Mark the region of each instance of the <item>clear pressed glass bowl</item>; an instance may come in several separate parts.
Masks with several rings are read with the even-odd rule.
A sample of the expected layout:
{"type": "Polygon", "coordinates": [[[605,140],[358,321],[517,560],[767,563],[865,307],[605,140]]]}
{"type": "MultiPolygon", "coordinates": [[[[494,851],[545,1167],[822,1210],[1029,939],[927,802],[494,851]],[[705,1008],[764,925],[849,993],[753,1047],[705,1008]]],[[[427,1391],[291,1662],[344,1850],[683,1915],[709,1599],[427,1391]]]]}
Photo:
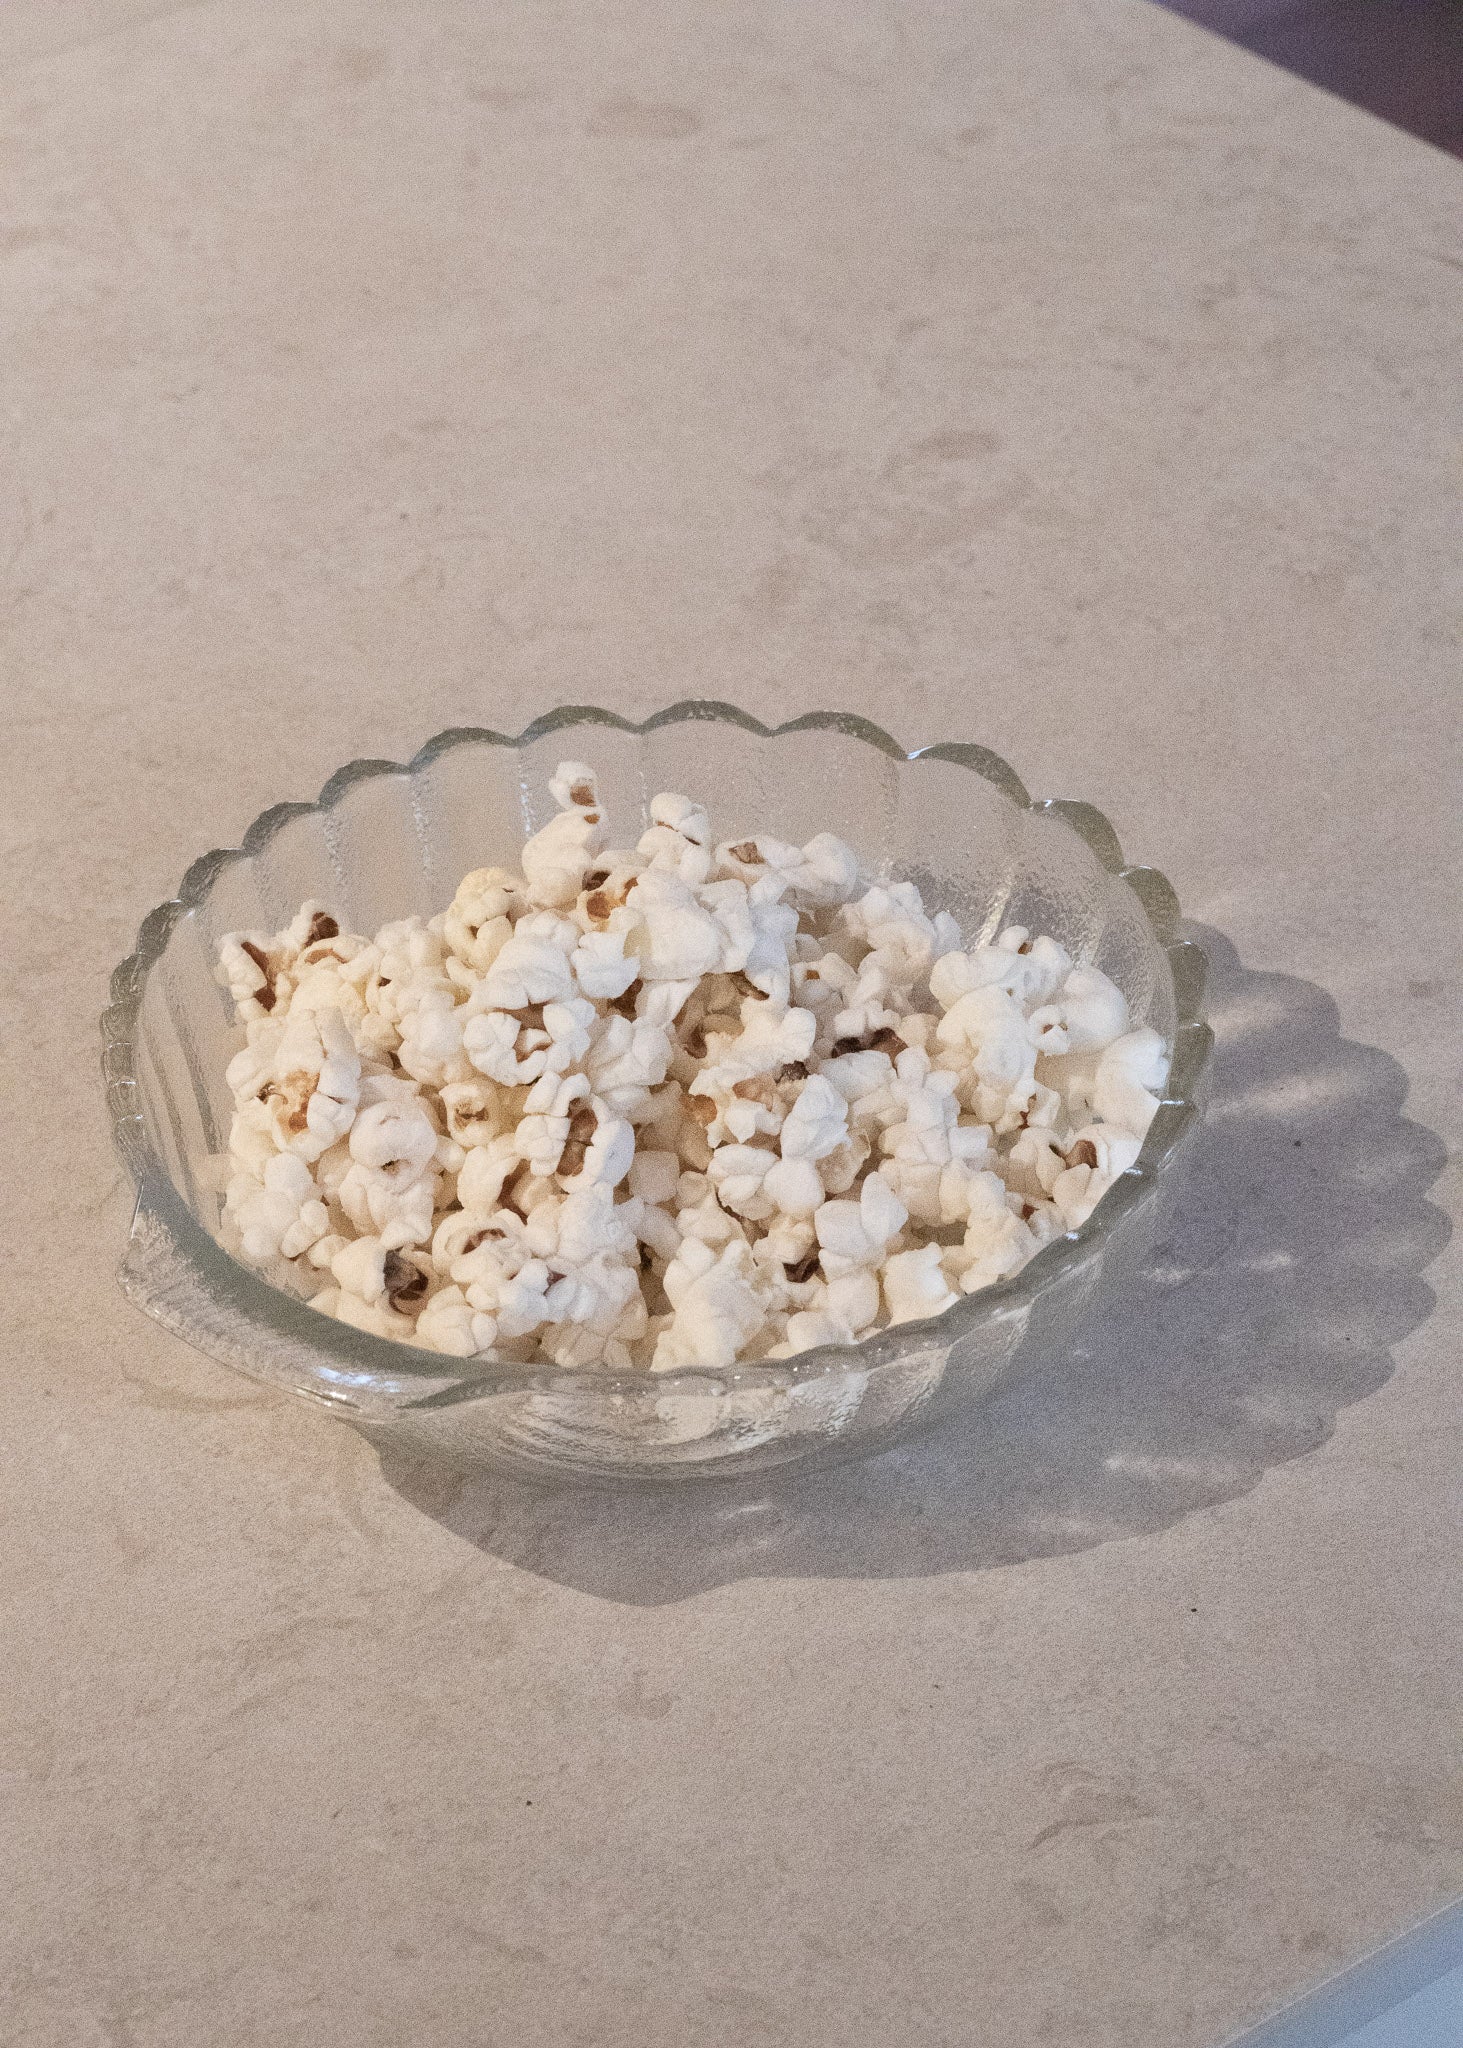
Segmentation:
{"type": "Polygon", "coordinates": [[[596,708],[565,708],[513,738],[474,728],[439,733],[407,765],[364,759],[339,769],[314,804],[284,803],[259,816],[239,848],[206,853],[141,927],[136,951],[117,968],[103,1025],[105,1069],[118,1148],[137,1185],[137,1208],[119,1277],[131,1301],[218,1362],[327,1406],[380,1442],[543,1480],[614,1484],[683,1483],[863,1454],[959,1405],[979,1403],[1003,1378],[1067,1347],[1077,1325],[1155,1243],[1197,1128],[1211,1037],[1201,1018],[1204,958],[1195,944],[1174,941],[1178,909],[1171,887],[1153,868],[1126,866],[1111,825],[1087,803],[1033,800],[1004,761],[978,745],[939,744],[910,755],[864,719],[815,713],[772,731],[726,704],[682,703],[638,725],[596,708]],[[1081,1228],[1048,1244],[1015,1276],[964,1298],[942,1315],[785,1360],[662,1375],[455,1359],[364,1333],[320,1314],[235,1260],[220,1244],[216,1158],[225,1146],[231,1109],[224,1068],[243,1038],[213,971],[218,938],[230,929],[281,927],[306,897],[329,901],[349,928],[372,932],[385,920],[442,909],[467,870],[508,864],[553,808],[547,781],[565,755],[593,763],[617,838],[629,832],[656,791],[674,788],[708,802],[729,833],[765,829],[794,842],[829,829],[855,846],[868,877],[916,880],[928,904],[954,913],[970,946],[1012,921],[1055,936],[1078,958],[1099,965],[1172,1048],[1168,1090],[1139,1156],[1081,1228]]]}

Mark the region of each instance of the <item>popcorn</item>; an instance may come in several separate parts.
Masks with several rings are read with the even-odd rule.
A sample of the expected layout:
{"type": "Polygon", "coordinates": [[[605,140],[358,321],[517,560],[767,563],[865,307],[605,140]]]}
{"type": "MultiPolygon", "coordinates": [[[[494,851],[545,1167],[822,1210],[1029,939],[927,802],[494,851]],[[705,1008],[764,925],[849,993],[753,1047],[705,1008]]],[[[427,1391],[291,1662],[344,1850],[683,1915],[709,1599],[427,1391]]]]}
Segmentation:
{"type": "Polygon", "coordinates": [[[673,792],[656,795],[634,847],[612,848],[593,768],[566,760],[549,782],[555,812],[522,849],[521,872],[486,866],[466,875],[443,913],[392,921],[371,938],[342,931],[328,905],[307,902],[282,931],[227,934],[218,961],[245,1039],[226,1071],[234,1105],[224,1210],[227,1241],[256,1266],[293,1265],[317,1309],[362,1329],[462,1359],[486,1354],[575,1368],[721,1371],[744,1358],[783,1358],[933,1315],[1015,1271],[1051,1238],[1080,1228],[1115,1180],[1132,1167],[1162,1096],[1169,1056],[1109,977],[1050,938],[1014,925],[969,950],[949,913],[929,910],[914,883],[861,878],[853,849],[824,832],[800,846],[764,833],[717,842],[703,807],[673,792]]]}
{"type": "Polygon", "coordinates": [[[415,1328],[415,1342],[450,1356],[467,1357],[489,1350],[497,1334],[496,1318],[472,1308],[461,1288],[454,1285],[442,1289],[429,1300],[418,1316],[415,1328]]]}
{"type": "MultiPolygon", "coordinates": [[[[774,1215],[767,1222],[765,1234],[752,1241],[753,1258],[758,1264],[770,1268],[798,1268],[809,1272],[818,1255],[811,1216],[774,1215]]],[[[786,1286],[808,1286],[812,1280],[792,1281],[785,1270],[780,1277],[786,1286]]]]}
{"type": "Polygon", "coordinates": [[[253,1263],[263,1264],[277,1257],[295,1258],[326,1233],[330,1216],[305,1162],[293,1153],[279,1152],[265,1165],[261,1180],[236,1195],[231,1185],[229,1205],[241,1234],[243,1254],[253,1263]]]}
{"type": "Polygon", "coordinates": [[[585,1071],[596,1093],[614,1106],[618,1106],[617,1098],[625,1091],[633,1093],[655,1087],[665,1079],[670,1059],[670,1041],[666,1029],[655,1023],[612,1014],[604,1020],[586,1058],[585,1071]]]}
{"type": "Polygon", "coordinates": [[[561,808],[558,814],[524,844],[521,857],[528,898],[537,907],[555,907],[573,903],[580,893],[586,871],[604,841],[603,817],[598,805],[597,786],[592,771],[580,763],[564,763],[551,783],[551,791],[561,808]]]}
{"type": "Polygon", "coordinates": [[[847,1272],[829,1277],[823,1291],[827,1312],[837,1317],[854,1335],[858,1335],[874,1324],[880,1312],[880,1288],[878,1276],[872,1268],[854,1267],[847,1272]]]}
{"type": "Polygon", "coordinates": [[[1159,1107],[1159,1093],[1167,1078],[1167,1057],[1158,1032],[1145,1028],[1117,1039],[1102,1052],[1092,1093],[1092,1106],[1098,1117],[1142,1139],[1159,1107]]]}
{"type": "Polygon", "coordinates": [[[229,933],[220,941],[218,979],[229,991],[241,1020],[259,1018],[272,1012],[276,1003],[275,971],[267,951],[268,937],[261,933],[229,933]]]}
{"type": "Polygon", "coordinates": [[[520,1015],[510,1011],[488,1010],[470,1017],[462,1030],[461,1047],[473,1067],[496,1082],[509,1087],[536,1081],[546,1068],[550,1038],[546,1030],[526,1024],[520,1015]]]}
{"type": "Polygon", "coordinates": [[[640,1220],[637,1225],[637,1237],[651,1255],[652,1264],[658,1260],[663,1266],[673,1259],[679,1249],[682,1239],[676,1220],[665,1208],[649,1203],[643,1205],[640,1220]]]}
{"type": "Polygon", "coordinates": [[[378,1301],[385,1292],[385,1246],[379,1238],[367,1235],[348,1242],[331,1261],[331,1270],[340,1287],[369,1303],[378,1301]]]}
{"type": "Polygon", "coordinates": [[[764,1178],[763,1189],[775,1211],[788,1218],[810,1218],[823,1203],[826,1190],[816,1164],[810,1156],[775,1157],[764,1178]]]}
{"type": "Polygon", "coordinates": [[[871,1145],[868,1136],[862,1133],[852,1133],[848,1139],[817,1162],[817,1169],[826,1195],[835,1197],[844,1193],[855,1184],[871,1153],[871,1145]]]}
{"type": "Polygon", "coordinates": [[[1010,1198],[999,1176],[992,1172],[973,1176],[965,1187],[967,1223],[962,1243],[945,1254],[943,1265],[962,1292],[972,1292],[1016,1270],[1038,1248],[1031,1232],[1010,1207],[1010,1198]]]}
{"type": "Polygon", "coordinates": [[[797,1008],[782,1009],[778,1004],[747,999],[741,1006],[742,1029],[701,1072],[690,1088],[693,1095],[704,1095],[719,1104],[728,1103],[742,1083],[804,1065],[813,1049],[817,1026],[813,1013],[797,1008]]]}
{"type": "MultiPolygon", "coordinates": [[[[548,1292],[554,1280],[546,1263],[533,1259],[520,1268],[517,1273],[505,1279],[498,1294],[496,1321],[498,1335],[507,1338],[526,1336],[537,1330],[548,1318],[548,1292]]],[[[469,1290],[469,1300],[476,1300],[476,1290],[469,1290]]]]}
{"type": "Polygon", "coordinates": [[[710,827],[706,811],[685,797],[666,793],[653,798],[650,805],[652,825],[639,840],[636,851],[647,860],[651,870],[674,877],[691,886],[706,882],[711,870],[710,827]]]}
{"type": "Polygon", "coordinates": [[[930,989],[941,1009],[948,1011],[961,996],[981,987],[995,986],[1021,1004],[1040,1003],[1056,991],[1072,967],[1070,956],[1056,941],[1044,936],[1031,942],[1024,927],[1008,927],[993,944],[964,953],[953,950],[943,953],[935,962],[929,974],[930,989]]]}
{"type": "Polygon", "coordinates": [[[776,1155],[764,1149],[747,1145],[721,1145],[712,1155],[707,1173],[722,1208],[753,1220],[764,1219],[774,1214],[774,1205],[763,1190],[768,1171],[776,1164],[776,1155]]]}
{"type": "Polygon", "coordinates": [[[443,935],[456,956],[478,972],[488,969],[512,934],[514,918],[521,913],[527,897],[522,880],[499,868],[477,869],[463,879],[443,919],[443,935]]]}
{"type": "Polygon", "coordinates": [[[570,1190],[541,1225],[536,1214],[531,1221],[527,1235],[532,1243],[538,1228],[537,1246],[545,1254],[576,1265],[602,1252],[623,1257],[634,1256],[639,1210],[634,1203],[616,1201],[610,1184],[601,1182],[570,1190]]]}
{"type": "Polygon", "coordinates": [[[1090,1126],[1078,1134],[1063,1159],[1063,1170],[1054,1176],[1050,1190],[1051,1198],[1066,1227],[1073,1230],[1085,1221],[1114,1180],[1134,1164],[1141,1149],[1141,1138],[1111,1124],[1090,1126]]]}
{"type": "Polygon", "coordinates": [[[397,1058],[404,1072],[417,1081],[439,1087],[457,1077],[463,1049],[463,1023],[451,989],[434,988],[403,1018],[397,1058]]]}
{"type": "Polygon", "coordinates": [[[592,1003],[578,998],[565,1002],[545,1004],[543,1015],[544,1027],[549,1039],[546,1066],[547,1072],[562,1074],[581,1062],[591,1045],[599,1020],[592,1003]]]}
{"type": "Polygon", "coordinates": [[[936,933],[932,921],[925,915],[918,890],[912,882],[873,887],[846,908],[845,926],[886,963],[892,986],[906,986],[926,973],[934,957],[936,933]]]}
{"type": "Polygon", "coordinates": [[[718,1248],[733,1241],[746,1242],[745,1232],[739,1221],[718,1201],[715,1191],[708,1185],[707,1192],[698,1200],[680,1208],[676,1217],[676,1225],[683,1243],[693,1238],[718,1248]]]}
{"type": "Polygon", "coordinates": [[[689,1367],[727,1368],[766,1322],[766,1311],[754,1283],[750,1249],[742,1239],[728,1242],[719,1254],[701,1239],[688,1240],[667,1269],[663,1285],[674,1311],[670,1322],[657,1339],[651,1367],[658,1371],[689,1367]]]}
{"type": "Polygon", "coordinates": [[[854,892],[859,880],[857,859],[851,848],[830,833],[819,833],[803,847],[801,860],[793,871],[792,886],[802,902],[810,906],[843,904],[854,892]]]}
{"type": "Polygon", "coordinates": [[[948,1287],[941,1266],[941,1248],[935,1243],[900,1253],[888,1260],[883,1271],[883,1288],[891,1323],[896,1324],[937,1315],[954,1304],[957,1297],[948,1287]]]}
{"type": "Polygon", "coordinates": [[[693,980],[720,969],[727,949],[727,934],[713,914],[699,902],[694,889],[673,870],[653,867],[636,881],[625,907],[634,917],[629,943],[639,956],[641,977],[647,980],[693,980]]]}
{"type": "Polygon", "coordinates": [[[849,993],[857,984],[859,977],[853,966],[836,953],[815,953],[811,959],[797,960],[790,970],[791,991],[797,1003],[813,1011],[820,1020],[826,1015],[830,1018],[845,1005],[849,993]]]}
{"type": "Polygon", "coordinates": [[[351,1128],[359,1104],[361,1063],[350,1033],[338,1011],[325,1010],[288,1016],[261,1032],[259,1040],[231,1061],[227,1074],[238,1104],[255,1130],[269,1129],[276,1147],[313,1162],[351,1128]]]}
{"type": "Polygon", "coordinates": [[[471,1306],[488,1313],[496,1306],[506,1283],[517,1275],[532,1260],[524,1218],[503,1210],[482,1221],[474,1219],[473,1227],[454,1252],[455,1232],[444,1244],[441,1229],[433,1242],[434,1265],[440,1273],[444,1264],[452,1282],[462,1287],[471,1306]]]}
{"type": "Polygon", "coordinates": [[[438,1135],[426,1108],[416,1096],[381,1101],[360,1111],[350,1132],[349,1147],[352,1159],[358,1164],[388,1176],[403,1184],[416,1179],[433,1156],[438,1135]]]}
{"type": "Polygon", "coordinates": [[[383,1023],[398,1026],[429,988],[452,986],[443,967],[445,947],[441,936],[413,917],[384,926],[373,944],[349,963],[350,979],[364,984],[364,998],[383,1023]]]}
{"type": "Polygon", "coordinates": [[[470,1150],[457,1176],[457,1198],[465,1209],[487,1215],[497,1209],[505,1183],[522,1167],[523,1155],[516,1132],[499,1135],[483,1146],[470,1150]]]}
{"type": "Polygon", "coordinates": [[[642,987],[636,999],[635,1014],[637,1021],[665,1032],[669,1040],[671,1027],[680,1015],[691,995],[698,986],[698,977],[693,979],[665,980],[642,987]]]}
{"type": "MultiPolygon", "coordinates": [[[[845,1005],[833,1017],[832,1030],[834,1041],[839,1046],[874,1040],[881,1034],[891,1035],[901,1020],[901,1011],[891,1006],[895,985],[891,972],[891,959],[870,952],[855,976],[851,987],[844,991],[845,1005]]],[[[893,973],[901,973],[907,963],[905,955],[892,956],[893,973]]]]}
{"type": "Polygon", "coordinates": [[[617,930],[589,931],[578,940],[570,957],[571,970],[582,996],[594,1000],[613,1000],[623,995],[640,974],[639,956],[625,951],[628,931],[622,928],[617,930]]]}
{"type": "Polygon", "coordinates": [[[470,1006],[483,1009],[522,1010],[538,1004],[569,999],[576,994],[570,956],[581,938],[577,925],[545,910],[522,918],[497,954],[470,1006]]]}
{"type": "Polygon", "coordinates": [[[966,1091],[971,1106],[983,1120],[1012,1129],[1035,1100],[1037,1043],[1034,1027],[1011,994],[997,984],[988,982],[960,997],[938,1023],[936,1035],[940,1045],[954,1051],[960,1066],[967,1068],[976,1085],[966,1091]]]}
{"type": "Polygon", "coordinates": [[[629,1182],[632,1192],[647,1203],[656,1205],[674,1202],[680,1176],[679,1162],[673,1152],[650,1148],[640,1148],[635,1153],[629,1169],[629,1182]]]}
{"type": "Polygon", "coordinates": [[[1043,1049],[1055,1052],[1086,1052],[1107,1047],[1128,1030],[1128,1004],[1120,991],[1103,972],[1091,966],[1078,966],[1069,971],[1054,1001],[1031,1012],[1030,1027],[1042,1036],[1043,1049]]]}
{"type": "Polygon", "coordinates": [[[514,1136],[519,1153],[537,1176],[548,1176],[556,1170],[570,1136],[571,1114],[575,1104],[589,1097],[590,1085],[586,1076],[580,1073],[561,1078],[555,1075],[547,1075],[530,1091],[524,1103],[524,1113],[514,1136]]]}
{"type": "Polygon", "coordinates": [[[583,762],[571,760],[559,764],[549,784],[550,795],[561,809],[588,812],[599,807],[598,781],[593,769],[583,762]]]}
{"type": "Polygon", "coordinates": [[[771,1355],[795,1355],[820,1345],[852,1342],[853,1332],[838,1316],[826,1311],[798,1311],[788,1317],[786,1338],[782,1344],[775,1347],[771,1355]]]}
{"type": "MultiPolygon", "coordinates": [[[[383,1302],[371,1304],[342,1287],[328,1290],[330,1304],[328,1312],[340,1320],[371,1334],[389,1338],[412,1339],[415,1334],[415,1325],[409,1317],[393,1313],[383,1302]]],[[[322,1297],[316,1296],[311,1306],[322,1306],[322,1297]]]]}
{"type": "Polygon", "coordinates": [[[700,899],[718,919],[725,935],[720,971],[744,974],[753,987],[785,1005],[790,987],[788,946],[798,929],[798,910],[780,900],[782,883],[771,875],[754,883],[750,890],[739,879],[712,883],[700,891],[700,899]]]}
{"type": "Polygon", "coordinates": [[[387,1174],[356,1165],[351,1168],[340,1185],[337,1198],[347,1217],[359,1232],[380,1234],[384,1243],[393,1248],[426,1243],[431,1235],[436,1196],[436,1176],[427,1174],[404,1186],[387,1174]]]}
{"type": "Polygon", "coordinates": [[[864,1181],[859,1201],[829,1200],[814,1214],[814,1229],[821,1249],[823,1270],[830,1279],[845,1275],[858,1268],[877,1265],[910,1216],[908,1211],[886,1178],[875,1172],[864,1181]]]}
{"type": "Polygon", "coordinates": [[[956,1075],[931,1068],[927,1055],[913,1047],[900,1056],[890,1093],[903,1110],[902,1118],[889,1124],[879,1139],[885,1162],[880,1169],[916,1221],[932,1226],[956,1221],[962,1213],[962,1192],[972,1162],[982,1159],[989,1149],[989,1131],[984,1125],[961,1126],[956,1075]]]}
{"type": "MultiPolygon", "coordinates": [[[[568,1182],[572,1187],[583,1188],[599,1185],[612,1188],[618,1185],[628,1173],[635,1154],[635,1134],[633,1126],[626,1120],[605,1115],[597,1118],[587,1144],[583,1149],[578,1173],[568,1182]]],[[[572,1123],[570,1137],[560,1161],[560,1176],[570,1173],[567,1156],[576,1143],[572,1123]]]]}
{"type": "Polygon", "coordinates": [[[841,1094],[823,1076],[814,1074],[802,1083],[797,1098],[782,1125],[781,1148],[784,1159],[820,1160],[836,1150],[848,1138],[847,1106],[841,1094]]]}
{"type": "Polygon", "coordinates": [[[892,1088],[896,1078],[893,1062],[885,1051],[870,1050],[848,1053],[825,1060],[820,1070],[822,1075],[844,1098],[848,1105],[851,1123],[887,1124],[900,1119],[902,1098],[892,1088]]]}

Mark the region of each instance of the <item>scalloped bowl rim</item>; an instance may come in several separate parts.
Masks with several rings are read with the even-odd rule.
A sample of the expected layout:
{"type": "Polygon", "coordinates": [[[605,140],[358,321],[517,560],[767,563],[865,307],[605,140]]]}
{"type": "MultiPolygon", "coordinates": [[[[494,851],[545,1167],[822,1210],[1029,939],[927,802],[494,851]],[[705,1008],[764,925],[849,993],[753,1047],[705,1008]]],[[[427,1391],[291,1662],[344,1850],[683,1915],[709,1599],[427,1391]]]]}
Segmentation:
{"type": "Polygon", "coordinates": [[[111,975],[111,1002],[101,1019],[114,1142],[137,1190],[137,1208],[157,1216],[214,1293],[229,1296],[236,1315],[338,1359],[338,1370],[322,1370],[321,1398],[350,1405],[350,1387],[365,1392],[405,1391],[412,1381],[451,1382],[410,1405],[438,1407],[509,1387],[596,1395],[706,1393],[709,1381],[723,1388],[786,1387],[842,1374],[868,1374],[922,1342],[952,1344],[979,1325],[1017,1315],[1043,1290],[1100,1247],[1116,1223],[1160,1181],[1197,1116],[1212,1042],[1200,1005],[1206,958],[1193,939],[1174,940],[1180,912],[1173,889],[1156,868],[1125,865],[1117,833],[1099,809],[1082,801],[1034,798],[1004,758],[977,743],[941,742],[907,752],[882,728],[855,713],[815,711],[772,728],[729,703],[685,699],[637,722],[597,706],[572,705],[544,714],[515,737],[485,727],[453,726],[434,734],[405,764],[378,758],[353,759],[331,774],[314,803],[284,802],[257,815],[237,847],[212,849],[190,864],[175,894],[142,919],[135,947],[111,975]],[[455,1358],[357,1330],[311,1308],[238,1260],[215,1239],[184,1201],[149,1134],[138,1102],[133,1050],[146,983],[177,922],[203,905],[222,870],[258,854],[285,825],[304,814],[329,812],[356,784],[382,776],[412,777],[458,745],[490,745],[518,751],[556,732],[597,724],[640,736],[688,720],[730,723],[764,740],[823,729],[856,738],[903,764],[934,758],[958,765],[990,784],[1017,809],[1060,816],[1111,874],[1133,888],[1160,951],[1168,957],[1179,1005],[1165,1095],[1138,1157],[1079,1228],[1053,1239],[1013,1274],[965,1296],[939,1315],[889,1327],[855,1343],[820,1346],[789,1358],[663,1372],[455,1358]]]}

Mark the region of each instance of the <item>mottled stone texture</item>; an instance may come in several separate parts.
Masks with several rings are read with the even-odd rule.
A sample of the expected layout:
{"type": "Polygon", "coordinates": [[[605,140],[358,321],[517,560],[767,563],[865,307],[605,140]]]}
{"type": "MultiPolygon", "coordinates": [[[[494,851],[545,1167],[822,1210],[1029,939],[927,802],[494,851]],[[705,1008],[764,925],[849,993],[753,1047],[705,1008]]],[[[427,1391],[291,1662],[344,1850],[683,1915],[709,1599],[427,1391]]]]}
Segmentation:
{"type": "Polygon", "coordinates": [[[3,996],[8,1357],[0,1740],[0,2031],[13,2048],[723,2047],[1200,2048],[1441,1901],[1463,1868],[1457,1753],[1457,1256],[1441,1252],[1458,1182],[1436,1178],[1458,1120],[1459,450],[1463,170],[1157,9],[1111,0],[573,6],[468,0],[12,0],[0,13],[0,660],[8,722],[3,996]],[[1063,1373],[1009,1392],[984,1422],[793,1492],[666,1507],[522,1494],[389,1464],[342,1427],[218,1371],[126,1308],[111,1279],[127,1216],[91,1064],[107,970],[192,856],[360,753],[399,756],[454,721],[514,727],[556,702],[596,697],[637,713],[687,693],[729,696],[764,716],[848,704],[906,737],[986,740],[1043,792],[1091,797],[1216,928],[1220,1083],[1201,1184],[1137,1299],[1063,1373]]]}

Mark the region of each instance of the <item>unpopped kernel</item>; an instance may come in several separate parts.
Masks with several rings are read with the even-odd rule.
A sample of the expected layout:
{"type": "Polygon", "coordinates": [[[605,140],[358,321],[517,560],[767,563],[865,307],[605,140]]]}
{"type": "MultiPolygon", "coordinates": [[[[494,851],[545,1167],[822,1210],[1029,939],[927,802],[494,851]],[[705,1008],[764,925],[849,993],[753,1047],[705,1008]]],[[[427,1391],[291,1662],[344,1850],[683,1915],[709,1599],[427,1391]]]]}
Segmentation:
{"type": "Polygon", "coordinates": [[[234,1100],[225,1209],[227,1241],[241,1258],[309,1291],[313,1307],[361,1329],[451,1355],[657,1371],[781,1357],[933,1315],[1020,1268],[1044,1243],[1079,1226],[1137,1157],[1167,1080],[1167,1049],[1104,973],[1016,924],[969,951],[949,913],[928,911],[912,882],[865,882],[851,848],[825,832],[800,847],[759,832],[717,843],[706,810],[684,795],[658,794],[635,846],[612,847],[593,769],[568,760],[551,781],[557,814],[523,846],[520,873],[489,867],[466,876],[443,914],[388,923],[372,939],[343,932],[327,904],[308,901],[284,931],[228,934],[218,964],[247,1040],[227,1069],[234,1100]]]}

